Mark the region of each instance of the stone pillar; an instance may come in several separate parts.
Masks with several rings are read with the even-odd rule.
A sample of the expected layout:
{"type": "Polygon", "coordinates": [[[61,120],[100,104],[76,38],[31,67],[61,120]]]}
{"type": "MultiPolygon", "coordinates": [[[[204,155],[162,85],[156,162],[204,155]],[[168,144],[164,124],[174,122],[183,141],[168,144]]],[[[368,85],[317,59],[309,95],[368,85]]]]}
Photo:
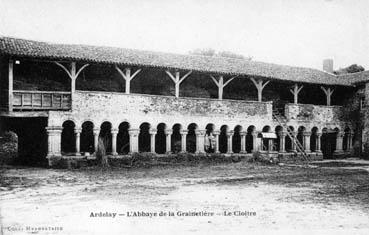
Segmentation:
{"type": "Polygon", "coordinates": [[[180,131],[181,137],[181,152],[183,153],[187,151],[186,148],[186,139],[188,132],[188,130],[182,130],[180,131]]]}
{"type": "Polygon", "coordinates": [[[310,132],[304,132],[303,135],[304,143],[303,148],[304,146],[304,151],[307,153],[311,152],[310,145],[310,137],[312,133],[310,132]]]}
{"type": "Polygon", "coordinates": [[[49,158],[53,156],[57,156],[60,157],[61,155],[61,139],[62,127],[55,127],[51,126],[46,128],[48,139],[48,151],[47,158],[49,158]]]}
{"type": "Polygon", "coordinates": [[[260,138],[257,137],[260,132],[254,132],[252,133],[253,141],[253,148],[252,152],[260,151],[261,149],[261,145],[260,138]]]}
{"type": "Polygon", "coordinates": [[[274,147],[273,141],[274,143],[274,139],[269,139],[268,142],[268,151],[273,151],[273,145],[274,147]]]}
{"type": "Polygon", "coordinates": [[[197,130],[196,133],[196,153],[203,153],[205,152],[204,143],[204,138],[206,131],[204,130],[197,130]]]}
{"type": "Polygon", "coordinates": [[[338,132],[336,136],[336,151],[335,149],[334,153],[342,153],[343,151],[343,139],[344,133],[342,132],[338,132]]]}
{"type": "Polygon", "coordinates": [[[233,152],[232,148],[232,144],[233,140],[232,142],[234,132],[232,131],[228,131],[227,134],[227,154],[232,154],[233,152]]]}
{"type": "Polygon", "coordinates": [[[321,153],[321,139],[322,133],[316,133],[316,151],[317,153],[321,153]]]}
{"type": "Polygon", "coordinates": [[[74,133],[75,133],[76,149],[75,155],[77,156],[81,156],[80,149],[80,135],[82,130],[80,129],[82,128],[75,128],[74,133]]]}
{"type": "Polygon", "coordinates": [[[281,153],[285,153],[286,152],[285,149],[285,139],[287,135],[287,133],[285,132],[280,132],[278,133],[280,140],[279,144],[280,146],[279,152],[281,153]]]}
{"type": "Polygon", "coordinates": [[[219,148],[219,141],[220,131],[213,131],[213,135],[215,136],[215,153],[219,153],[218,154],[220,153],[219,148]]]}
{"type": "Polygon", "coordinates": [[[173,134],[173,130],[171,129],[167,129],[165,130],[166,138],[166,153],[169,154],[171,153],[171,135],[173,134]]]}
{"type": "Polygon", "coordinates": [[[149,130],[150,138],[150,151],[151,153],[155,153],[156,152],[155,147],[156,147],[155,140],[157,132],[157,130],[155,129],[151,129],[149,130]]]}
{"type": "Polygon", "coordinates": [[[113,129],[111,130],[112,140],[112,152],[111,154],[115,156],[118,155],[117,151],[116,147],[117,149],[117,135],[119,130],[117,129],[113,129]]]}
{"type": "Polygon", "coordinates": [[[241,154],[245,154],[246,152],[246,137],[247,133],[245,132],[240,132],[241,140],[241,148],[240,152],[241,154]]]}
{"type": "Polygon", "coordinates": [[[347,150],[349,153],[352,149],[352,145],[354,134],[353,132],[350,132],[348,136],[347,143],[347,150]]]}
{"type": "Polygon", "coordinates": [[[129,133],[130,139],[129,137],[130,145],[130,153],[138,152],[138,141],[139,129],[129,129],[129,133]]]}
{"type": "Polygon", "coordinates": [[[98,149],[98,139],[100,130],[99,128],[95,128],[93,129],[94,141],[94,151],[95,153],[98,149]]]}
{"type": "Polygon", "coordinates": [[[296,151],[296,146],[295,141],[298,141],[296,136],[296,132],[292,131],[294,132],[290,132],[292,133],[291,146],[292,144],[291,148],[292,146],[292,151],[296,151]]]}

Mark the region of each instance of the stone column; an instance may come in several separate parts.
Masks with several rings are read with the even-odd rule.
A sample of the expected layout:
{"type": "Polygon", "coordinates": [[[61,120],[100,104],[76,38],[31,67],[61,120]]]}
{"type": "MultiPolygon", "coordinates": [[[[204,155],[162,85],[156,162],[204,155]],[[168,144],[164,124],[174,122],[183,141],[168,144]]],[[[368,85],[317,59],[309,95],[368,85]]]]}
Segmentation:
{"type": "Polygon", "coordinates": [[[292,131],[294,132],[290,132],[292,133],[292,137],[291,142],[292,151],[296,151],[296,146],[295,141],[298,141],[296,136],[296,132],[292,131]]]}
{"type": "Polygon", "coordinates": [[[155,142],[157,131],[157,129],[151,129],[149,130],[150,138],[150,151],[151,153],[155,153],[156,152],[155,148],[156,146],[155,142]]]}
{"type": "Polygon", "coordinates": [[[255,131],[252,133],[253,141],[253,148],[252,152],[260,151],[261,149],[261,145],[260,138],[257,138],[257,137],[260,132],[255,131]]]}
{"type": "Polygon", "coordinates": [[[316,151],[317,153],[321,153],[321,139],[322,133],[316,133],[316,151]]]}
{"type": "Polygon", "coordinates": [[[274,139],[269,139],[268,142],[268,151],[273,151],[273,145],[274,147],[273,141],[274,143],[274,139]]]}
{"type": "Polygon", "coordinates": [[[307,153],[311,152],[310,145],[310,137],[312,133],[310,132],[304,132],[303,134],[304,142],[304,146],[303,144],[304,150],[307,153]]]}
{"type": "Polygon", "coordinates": [[[167,129],[165,130],[166,138],[166,153],[169,154],[171,153],[171,135],[173,134],[173,130],[171,129],[167,129]]]}
{"type": "Polygon", "coordinates": [[[130,139],[129,137],[130,145],[130,153],[138,152],[138,141],[139,129],[129,129],[129,133],[130,139]]]}
{"type": "Polygon", "coordinates": [[[228,131],[227,134],[227,154],[231,154],[233,153],[232,144],[233,140],[232,142],[234,132],[232,131],[228,131]]]}
{"type": "Polygon", "coordinates": [[[335,149],[334,153],[342,153],[343,151],[343,139],[344,133],[342,132],[338,132],[336,136],[336,151],[335,149]]]}
{"type": "Polygon", "coordinates": [[[100,130],[99,128],[95,128],[93,129],[94,141],[94,151],[95,153],[98,149],[98,139],[100,130]]]}
{"type": "Polygon", "coordinates": [[[51,126],[46,128],[48,139],[48,152],[47,156],[48,158],[52,156],[61,156],[61,139],[62,127],[55,127],[51,126]]]}
{"type": "Polygon", "coordinates": [[[354,134],[353,132],[350,132],[348,136],[348,141],[347,139],[348,144],[347,147],[347,151],[349,151],[349,153],[352,149],[352,145],[354,134]]]}
{"type": "Polygon", "coordinates": [[[205,153],[204,142],[204,138],[206,131],[204,130],[197,130],[195,134],[196,134],[196,153],[205,153]]]}
{"type": "Polygon", "coordinates": [[[112,140],[112,152],[111,154],[115,156],[118,155],[117,151],[116,147],[117,149],[117,135],[119,130],[117,129],[113,129],[111,130],[112,140]]]}
{"type": "Polygon", "coordinates": [[[280,147],[279,151],[280,153],[284,153],[286,152],[285,149],[285,139],[287,135],[287,133],[285,132],[280,132],[278,133],[280,140],[280,144],[279,142],[280,147]]]}
{"type": "Polygon", "coordinates": [[[213,131],[213,134],[215,138],[215,153],[219,153],[218,154],[220,153],[219,148],[219,141],[220,131],[213,131]]]}
{"type": "Polygon", "coordinates": [[[240,132],[241,140],[241,148],[240,152],[241,154],[245,154],[246,152],[246,137],[247,133],[245,132],[240,132]]]}
{"type": "Polygon", "coordinates": [[[181,137],[181,151],[182,153],[186,152],[186,139],[188,132],[188,130],[182,130],[180,131],[181,137]]]}
{"type": "Polygon", "coordinates": [[[82,130],[80,129],[82,128],[75,128],[74,130],[75,136],[76,146],[76,150],[75,155],[77,156],[81,156],[80,151],[80,135],[82,130]]]}

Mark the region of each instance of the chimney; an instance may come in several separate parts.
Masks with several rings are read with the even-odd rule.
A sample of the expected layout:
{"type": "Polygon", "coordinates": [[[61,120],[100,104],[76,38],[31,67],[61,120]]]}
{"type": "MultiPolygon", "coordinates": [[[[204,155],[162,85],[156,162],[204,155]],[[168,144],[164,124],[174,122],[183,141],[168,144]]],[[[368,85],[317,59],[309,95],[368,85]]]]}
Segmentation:
{"type": "Polygon", "coordinates": [[[324,59],[323,62],[323,71],[330,73],[333,73],[333,59],[324,59]]]}

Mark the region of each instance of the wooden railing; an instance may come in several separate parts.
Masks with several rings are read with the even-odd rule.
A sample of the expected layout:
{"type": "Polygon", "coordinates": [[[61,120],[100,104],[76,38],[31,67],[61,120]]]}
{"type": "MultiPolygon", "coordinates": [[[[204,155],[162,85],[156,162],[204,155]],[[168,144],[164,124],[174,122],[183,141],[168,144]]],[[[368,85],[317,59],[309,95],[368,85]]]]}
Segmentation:
{"type": "Polygon", "coordinates": [[[71,107],[71,92],[49,91],[37,91],[17,90],[13,90],[13,109],[24,110],[69,110],[71,107]]]}

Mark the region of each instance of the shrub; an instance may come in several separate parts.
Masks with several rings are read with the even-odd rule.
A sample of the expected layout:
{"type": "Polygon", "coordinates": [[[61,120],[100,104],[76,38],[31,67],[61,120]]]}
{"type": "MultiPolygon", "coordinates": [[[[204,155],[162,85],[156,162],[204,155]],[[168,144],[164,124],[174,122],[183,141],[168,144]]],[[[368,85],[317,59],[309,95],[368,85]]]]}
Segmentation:
{"type": "Polygon", "coordinates": [[[4,141],[7,142],[11,142],[15,143],[18,142],[18,138],[17,134],[11,131],[6,131],[3,135],[4,141]]]}

